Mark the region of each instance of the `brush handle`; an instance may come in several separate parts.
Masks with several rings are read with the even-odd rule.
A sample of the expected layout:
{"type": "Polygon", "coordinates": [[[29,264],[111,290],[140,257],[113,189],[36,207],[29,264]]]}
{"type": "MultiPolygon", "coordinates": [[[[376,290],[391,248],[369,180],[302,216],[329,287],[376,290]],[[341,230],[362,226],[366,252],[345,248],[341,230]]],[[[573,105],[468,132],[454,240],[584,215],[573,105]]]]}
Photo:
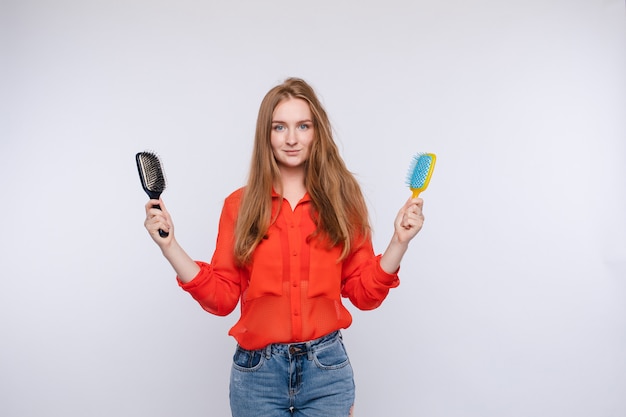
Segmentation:
{"type": "MultiPolygon", "coordinates": [[[[158,230],[160,238],[165,238],[169,236],[169,233],[161,229],[158,230]]],[[[153,208],[157,208],[157,209],[161,210],[160,205],[153,205],[153,208]]]]}
{"type": "Polygon", "coordinates": [[[415,189],[413,190],[412,191],[412,197],[413,199],[418,197],[421,192],[421,190],[415,189]]]}

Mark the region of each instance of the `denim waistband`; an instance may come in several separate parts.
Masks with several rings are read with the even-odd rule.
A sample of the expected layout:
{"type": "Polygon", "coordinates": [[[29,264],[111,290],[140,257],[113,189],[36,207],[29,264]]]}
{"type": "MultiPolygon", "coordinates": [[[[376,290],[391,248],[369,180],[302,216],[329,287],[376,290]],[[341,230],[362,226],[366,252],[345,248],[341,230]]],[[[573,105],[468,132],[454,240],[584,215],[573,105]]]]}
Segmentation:
{"type": "Polygon", "coordinates": [[[288,356],[306,355],[310,358],[313,351],[320,349],[326,345],[333,343],[338,339],[341,339],[341,332],[338,330],[319,338],[309,341],[300,343],[282,344],[278,343],[269,345],[263,349],[265,354],[268,358],[273,354],[288,356]]]}

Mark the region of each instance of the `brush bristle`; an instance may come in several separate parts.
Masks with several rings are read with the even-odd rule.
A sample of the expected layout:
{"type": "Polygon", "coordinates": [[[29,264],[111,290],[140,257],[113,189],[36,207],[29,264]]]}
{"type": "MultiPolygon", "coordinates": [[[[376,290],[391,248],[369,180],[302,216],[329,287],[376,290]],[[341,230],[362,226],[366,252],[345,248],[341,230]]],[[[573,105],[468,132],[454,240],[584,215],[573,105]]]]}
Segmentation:
{"type": "Polygon", "coordinates": [[[428,154],[420,153],[414,157],[408,172],[407,179],[407,185],[412,189],[418,189],[422,188],[425,184],[428,178],[428,174],[430,169],[433,162],[432,156],[428,154]]]}
{"type": "Polygon", "coordinates": [[[166,189],[166,181],[159,158],[155,153],[145,151],[147,152],[141,152],[137,154],[137,163],[143,187],[148,194],[153,198],[157,198],[166,189]]]}

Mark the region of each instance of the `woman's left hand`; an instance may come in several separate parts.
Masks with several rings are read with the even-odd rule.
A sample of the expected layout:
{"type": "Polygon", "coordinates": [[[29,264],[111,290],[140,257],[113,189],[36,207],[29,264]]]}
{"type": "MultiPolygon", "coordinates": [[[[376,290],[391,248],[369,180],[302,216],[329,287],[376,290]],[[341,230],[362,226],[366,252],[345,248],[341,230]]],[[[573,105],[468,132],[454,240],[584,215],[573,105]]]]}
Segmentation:
{"type": "Polygon", "coordinates": [[[396,236],[399,242],[403,243],[407,243],[416,236],[423,226],[424,220],[424,216],[422,211],[423,205],[423,200],[420,198],[410,198],[404,205],[399,212],[395,220],[394,226],[396,236]]]}
{"type": "Polygon", "coordinates": [[[408,247],[409,241],[414,238],[421,229],[424,221],[424,216],[422,212],[423,202],[422,198],[410,198],[399,211],[394,223],[394,234],[389,245],[381,258],[380,263],[382,269],[388,273],[393,273],[397,272],[401,261],[408,247]]]}

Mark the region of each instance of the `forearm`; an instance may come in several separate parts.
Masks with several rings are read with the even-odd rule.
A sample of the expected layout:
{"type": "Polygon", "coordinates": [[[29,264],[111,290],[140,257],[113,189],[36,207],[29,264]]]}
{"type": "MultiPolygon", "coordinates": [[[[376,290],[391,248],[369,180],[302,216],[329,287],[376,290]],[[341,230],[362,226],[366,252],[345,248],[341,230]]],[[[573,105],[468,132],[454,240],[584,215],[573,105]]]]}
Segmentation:
{"type": "Polygon", "coordinates": [[[197,264],[183,249],[176,240],[173,240],[169,246],[162,248],[162,252],[164,256],[172,266],[181,282],[184,283],[190,282],[199,273],[200,268],[197,264]]]}
{"type": "Polygon", "coordinates": [[[392,274],[396,272],[400,266],[401,261],[408,248],[408,242],[401,242],[398,238],[395,233],[380,260],[380,265],[383,270],[388,273],[392,274]]]}
{"type": "Polygon", "coordinates": [[[423,200],[418,198],[410,198],[401,209],[396,217],[394,224],[394,232],[390,242],[380,261],[380,265],[383,270],[388,273],[395,273],[400,266],[401,261],[408,248],[409,243],[421,229],[423,225],[424,217],[422,213],[423,200]]]}

